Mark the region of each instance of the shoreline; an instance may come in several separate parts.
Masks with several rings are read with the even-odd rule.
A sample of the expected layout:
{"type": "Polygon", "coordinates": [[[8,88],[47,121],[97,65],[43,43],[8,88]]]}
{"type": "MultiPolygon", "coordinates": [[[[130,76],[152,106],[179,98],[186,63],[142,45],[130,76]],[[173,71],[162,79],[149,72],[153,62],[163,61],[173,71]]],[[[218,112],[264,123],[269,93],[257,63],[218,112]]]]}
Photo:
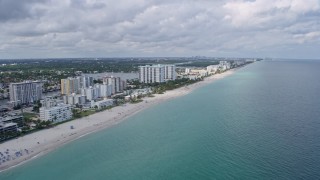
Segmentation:
{"type": "MultiPolygon", "coordinates": [[[[239,68],[235,68],[219,74],[217,74],[204,78],[204,80],[187,86],[168,91],[163,94],[154,94],[154,97],[144,97],[142,102],[135,104],[128,103],[121,106],[114,107],[114,108],[93,114],[89,116],[67,122],[51,128],[39,131],[14,139],[5,142],[0,145],[0,152],[8,152],[8,154],[1,153],[6,156],[10,155],[11,160],[4,162],[1,161],[0,166],[0,173],[7,170],[14,168],[46,154],[61,147],[66,144],[95,132],[97,132],[111,127],[124,121],[128,118],[146,109],[166,101],[189,94],[196,89],[213,82],[231,75],[239,68]],[[70,129],[70,126],[74,126],[76,129],[70,129]]],[[[0,159],[3,157],[0,153],[0,159]]]]}

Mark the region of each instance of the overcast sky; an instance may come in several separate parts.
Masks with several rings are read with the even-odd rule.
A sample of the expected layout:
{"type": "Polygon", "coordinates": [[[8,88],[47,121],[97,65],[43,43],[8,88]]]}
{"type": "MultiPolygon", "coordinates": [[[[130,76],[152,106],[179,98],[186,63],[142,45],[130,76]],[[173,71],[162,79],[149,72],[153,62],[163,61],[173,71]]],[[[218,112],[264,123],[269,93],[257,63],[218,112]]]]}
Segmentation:
{"type": "Polygon", "coordinates": [[[307,58],[320,59],[320,0],[0,0],[0,59],[7,58],[49,58],[72,57],[118,57],[137,56],[141,57],[152,56],[185,56],[244,57],[272,57],[295,58],[307,58]]]}

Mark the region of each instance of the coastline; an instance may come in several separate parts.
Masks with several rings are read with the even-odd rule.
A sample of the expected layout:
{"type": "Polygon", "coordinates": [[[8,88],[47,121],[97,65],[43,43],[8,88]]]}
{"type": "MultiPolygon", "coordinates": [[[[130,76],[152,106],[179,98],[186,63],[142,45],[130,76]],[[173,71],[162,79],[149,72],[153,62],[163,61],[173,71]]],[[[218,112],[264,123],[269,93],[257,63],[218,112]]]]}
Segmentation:
{"type": "Polygon", "coordinates": [[[19,156],[12,160],[0,164],[0,172],[16,167],[29,161],[30,160],[37,158],[70,142],[92,133],[111,127],[125,120],[129,117],[141,111],[158,104],[177,97],[183,96],[198,88],[211,83],[216,80],[221,79],[234,73],[237,69],[232,69],[222,73],[207,77],[202,81],[183,87],[169,91],[167,91],[163,94],[154,94],[155,97],[149,97],[143,98],[143,102],[135,104],[128,103],[122,106],[118,106],[108,110],[93,114],[89,116],[78,119],[61,124],[52,128],[43,130],[14,139],[0,144],[0,152],[4,152],[8,149],[11,156],[18,152],[19,156]],[[76,129],[70,129],[70,126],[74,126],[76,129]]]}

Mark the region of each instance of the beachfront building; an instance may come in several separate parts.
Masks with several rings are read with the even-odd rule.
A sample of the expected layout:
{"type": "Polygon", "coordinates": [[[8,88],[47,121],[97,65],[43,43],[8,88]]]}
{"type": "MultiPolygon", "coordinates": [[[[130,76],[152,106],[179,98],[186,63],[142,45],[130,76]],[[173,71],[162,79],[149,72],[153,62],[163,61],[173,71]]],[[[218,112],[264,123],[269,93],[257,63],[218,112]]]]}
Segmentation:
{"type": "Polygon", "coordinates": [[[160,83],[171,80],[175,80],[176,78],[176,73],[175,69],[176,69],[175,65],[163,65],[157,64],[159,65],[155,65],[149,66],[151,65],[141,66],[139,68],[139,81],[142,83],[160,83]]]}
{"type": "Polygon", "coordinates": [[[230,62],[226,61],[220,61],[219,64],[219,68],[221,71],[225,71],[231,68],[231,66],[230,62]]]}
{"type": "Polygon", "coordinates": [[[156,83],[156,82],[160,83],[164,82],[164,71],[165,71],[163,66],[161,65],[157,65],[149,66],[151,65],[148,65],[144,66],[140,66],[139,69],[139,81],[142,83],[156,83]]]}
{"type": "Polygon", "coordinates": [[[17,132],[18,128],[17,123],[1,123],[0,121],[0,133],[13,132],[17,132]]]}
{"type": "Polygon", "coordinates": [[[165,81],[174,80],[176,79],[176,66],[174,65],[164,65],[165,70],[164,75],[164,79],[165,81]]]}
{"type": "MultiPolygon", "coordinates": [[[[1,121],[1,117],[0,120],[0,135],[3,134],[10,132],[17,132],[18,130],[18,128],[17,123],[5,123],[1,121]]],[[[4,137],[1,138],[0,136],[0,140],[4,139],[4,137]]]]}
{"type": "Polygon", "coordinates": [[[165,69],[163,65],[155,65],[149,66],[151,65],[148,65],[144,66],[140,66],[139,69],[139,81],[142,83],[160,83],[165,82],[164,79],[165,74],[164,76],[165,69]]]}
{"type": "Polygon", "coordinates": [[[205,77],[209,75],[208,68],[185,68],[183,73],[183,71],[182,70],[180,75],[179,73],[179,78],[187,78],[191,80],[194,80],[205,77]]]}
{"type": "Polygon", "coordinates": [[[126,88],[127,90],[127,81],[125,80],[121,80],[120,85],[120,92],[123,92],[126,88]]]}
{"type": "Polygon", "coordinates": [[[69,105],[61,103],[56,99],[55,99],[50,96],[49,96],[41,100],[42,106],[40,109],[40,120],[45,121],[50,121],[55,123],[58,122],[64,121],[72,118],[72,116],[71,105],[69,105]]]}
{"type": "Polygon", "coordinates": [[[185,68],[185,74],[187,74],[191,73],[191,70],[193,69],[189,68],[185,68]]]}
{"type": "Polygon", "coordinates": [[[99,109],[107,107],[112,106],[114,101],[112,100],[114,99],[108,99],[104,98],[106,99],[100,101],[96,101],[92,100],[91,103],[91,108],[97,108],[99,109]]]}
{"type": "Polygon", "coordinates": [[[144,96],[149,94],[152,93],[152,89],[150,88],[145,88],[143,89],[136,89],[130,90],[129,95],[125,96],[125,100],[130,100],[132,98],[137,98],[139,96],[144,96]]]}
{"type": "Polygon", "coordinates": [[[207,66],[207,69],[206,67],[208,74],[215,74],[219,68],[219,65],[209,65],[211,66],[207,66]]]}
{"type": "Polygon", "coordinates": [[[45,121],[50,121],[54,123],[60,122],[71,119],[72,117],[72,110],[71,105],[67,104],[60,103],[55,106],[49,108],[43,107],[40,108],[40,120],[45,121]]]}
{"type": "Polygon", "coordinates": [[[190,73],[188,74],[191,75],[197,75],[199,78],[202,77],[208,76],[208,73],[206,69],[191,69],[190,73]]]}
{"type": "Polygon", "coordinates": [[[9,85],[10,99],[11,102],[14,106],[22,104],[26,104],[33,103],[36,101],[40,100],[42,96],[42,83],[38,81],[24,81],[26,82],[16,83],[12,83],[9,85]]]}
{"type": "Polygon", "coordinates": [[[22,115],[9,114],[5,114],[7,115],[0,117],[0,121],[6,124],[11,123],[16,123],[18,127],[22,127],[23,125],[23,119],[24,119],[22,115]]]}
{"type": "Polygon", "coordinates": [[[234,61],[233,64],[235,67],[241,66],[245,64],[245,61],[243,60],[236,60],[238,61],[234,61]]]}

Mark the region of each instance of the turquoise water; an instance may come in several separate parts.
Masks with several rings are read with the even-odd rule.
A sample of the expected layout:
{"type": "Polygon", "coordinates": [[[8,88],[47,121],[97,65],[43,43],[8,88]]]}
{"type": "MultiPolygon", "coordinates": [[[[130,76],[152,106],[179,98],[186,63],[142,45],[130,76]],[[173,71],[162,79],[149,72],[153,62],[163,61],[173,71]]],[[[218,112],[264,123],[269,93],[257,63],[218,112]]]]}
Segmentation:
{"type": "Polygon", "coordinates": [[[233,75],[197,90],[190,94],[161,104],[141,112],[118,125],[103,131],[89,135],[62,147],[40,158],[8,171],[0,173],[0,179],[8,180],[13,179],[72,179],[76,180],[87,179],[196,179],[320,179],[320,70],[320,62],[259,62],[240,69],[233,75]]]}

